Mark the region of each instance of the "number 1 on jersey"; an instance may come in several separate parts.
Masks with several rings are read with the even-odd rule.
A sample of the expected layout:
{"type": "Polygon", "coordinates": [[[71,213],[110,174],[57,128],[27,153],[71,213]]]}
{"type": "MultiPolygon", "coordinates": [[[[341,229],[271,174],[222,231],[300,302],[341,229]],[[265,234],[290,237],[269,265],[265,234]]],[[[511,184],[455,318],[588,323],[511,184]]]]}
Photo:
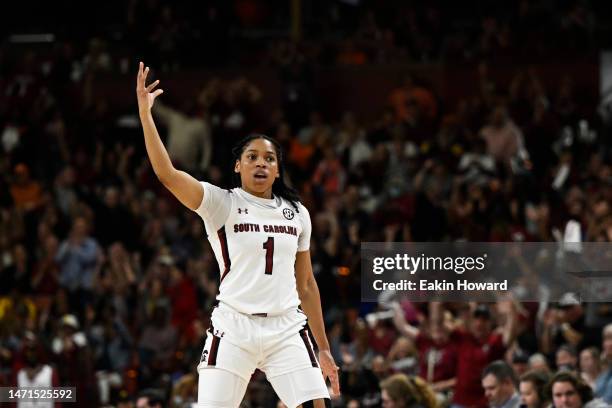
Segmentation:
{"type": "Polygon", "coordinates": [[[274,239],[273,237],[269,237],[266,242],[263,243],[263,247],[266,251],[266,261],[265,274],[271,275],[272,274],[273,266],[273,261],[274,243],[274,239]]]}

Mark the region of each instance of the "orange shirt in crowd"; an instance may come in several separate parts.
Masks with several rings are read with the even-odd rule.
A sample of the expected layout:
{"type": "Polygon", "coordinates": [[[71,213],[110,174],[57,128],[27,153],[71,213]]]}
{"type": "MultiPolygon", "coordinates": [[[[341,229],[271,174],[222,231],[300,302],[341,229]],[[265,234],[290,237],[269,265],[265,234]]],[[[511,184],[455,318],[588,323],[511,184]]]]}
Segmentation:
{"type": "Polygon", "coordinates": [[[428,89],[421,87],[415,86],[408,90],[403,87],[397,88],[390,93],[389,102],[394,111],[398,120],[404,121],[412,119],[413,114],[410,110],[408,104],[410,101],[414,101],[419,108],[424,117],[430,120],[434,119],[437,113],[437,103],[432,93],[428,89]]]}
{"type": "Polygon", "coordinates": [[[15,184],[11,185],[10,192],[16,207],[20,209],[29,210],[37,207],[41,204],[42,198],[42,190],[38,182],[29,180],[23,185],[15,184]]]}

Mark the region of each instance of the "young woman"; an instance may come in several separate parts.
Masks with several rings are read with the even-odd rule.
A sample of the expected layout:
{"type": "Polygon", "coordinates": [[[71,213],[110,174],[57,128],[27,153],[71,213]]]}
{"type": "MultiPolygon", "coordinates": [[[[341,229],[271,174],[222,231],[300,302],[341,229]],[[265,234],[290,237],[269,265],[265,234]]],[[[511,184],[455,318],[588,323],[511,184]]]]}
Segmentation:
{"type": "Polygon", "coordinates": [[[296,192],[285,184],[282,152],[277,142],[263,135],[255,135],[245,138],[234,150],[234,171],[241,185],[228,191],[205,182],[199,182],[188,174],[174,168],[156,129],[151,112],[155,100],[163,91],[157,88],[158,80],[147,86],[146,79],[149,69],[140,62],[136,90],[140,117],[144,133],[146,149],[156,176],[182,204],[202,216],[221,271],[221,281],[217,298],[218,304],[211,316],[211,323],[199,367],[198,407],[238,407],[243,397],[251,375],[257,367],[263,371],[282,401],[290,408],[331,406],[325,378],[329,378],[334,394],[339,394],[338,369],[331,355],[324,327],[318,288],[313,275],[309,250],[311,224],[308,212],[300,202],[296,192]],[[315,356],[306,326],[307,320],[319,349],[319,360],[315,356]]]}
{"type": "Polygon", "coordinates": [[[595,391],[597,380],[602,371],[600,353],[596,347],[588,347],[580,352],[579,357],[579,362],[580,374],[583,380],[595,391]]]}
{"type": "Polygon", "coordinates": [[[548,374],[540,371],[528,371],[520,377],[519,387],[522,406],[526,408],[544,408],[548,406],[549,402],[546,393],[546,387],[549,380],[548,374]]]}

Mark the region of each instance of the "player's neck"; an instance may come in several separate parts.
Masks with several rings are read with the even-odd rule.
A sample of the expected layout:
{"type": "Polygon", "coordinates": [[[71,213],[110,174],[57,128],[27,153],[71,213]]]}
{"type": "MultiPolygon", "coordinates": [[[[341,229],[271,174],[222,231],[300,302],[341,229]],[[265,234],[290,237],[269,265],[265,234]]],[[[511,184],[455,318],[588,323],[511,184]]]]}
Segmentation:
{"type": "Polygon", "coordinates": [[[269,189],[263,192],[257,192],[252,190],[245,186],[242,186],[242,189],[246,192],[254,196],[265,199],[272,199],[272,189],[269,189]]]}

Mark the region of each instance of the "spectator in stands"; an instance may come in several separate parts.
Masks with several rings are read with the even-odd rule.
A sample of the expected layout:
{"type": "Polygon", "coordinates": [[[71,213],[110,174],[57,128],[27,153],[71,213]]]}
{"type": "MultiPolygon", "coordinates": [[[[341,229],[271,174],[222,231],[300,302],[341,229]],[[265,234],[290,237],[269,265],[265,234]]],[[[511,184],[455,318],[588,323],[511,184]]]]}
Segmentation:
{"type": "Polygon", "coordinates": [[[494,331],[493,317],[487,305],[481,304],[474,309],[464,329],[457,329],[451,333],[451,341],[456,345],[457,360],[456,385],[453,400],[453,407],[467,407],[471,406],[484,407],[488,405],[481,384],[480,374],[489,363],[503,358],[506,349],[514,340],[516,323],[515,322],[516,316],[513,308],[509,308],[505,317],[505,325],[499,330],[494,331]]]}
{"type": "Polygon", "coordinates": [[[156,390],[149,389],[142,392],[140,394],[136,401],[136,408],[163,408],[165,399],[161,393],[156,390]]]}
{"type": "MultiPolygon", "coordinates": [[[[16,380],[16,386],[20,388],[31,387],[40,388],[59,387],[59,380],[57,372],[51,365],[45,362],[44,350],[33,332],[27,331],[24,336],[23,347],[21,354],[23,366],[17,371],[16,380]]],[[[35,406],[44,408],[46,407],[51,408],[55,405],[51,402],[37,402],[35,406]]],[[[22,403],[17,403],[19,408],[26,405],[22,403]]]]}
{"type": "Polygon", "coordinates": [[[14,180],[10,187],[10,192],[16,208],[26,211],[30,211],[39,207],[42,203],[42,189],[39,182],[31,178],[30,171],[27,165],[20,163],[14,167],[14,180]]]}
{"type": "Polygon", "coordinates": [[[484,370],[482,374],[482,386],[490,408],[518,408],[520,404],[520,398],[517,392],[516,387],[517,379],[512,367],[502,360],[497,360],[488,365],[484,370]]]}
{"type": "Polygon", "coordinates": [[[212,143],[210,126],[208,122],[203,118],[201,113],[197,113],[194,107],[187,106],[181,111],[172,108],[166,105],[157,102],[154,109],[154,113],[159,119],[168,129],[168,138],[166,143],[169,154],[171,158],[178,166],[186,171],[194,172],[200,174],[208,170],[210,164],[213,147],[212,143]]]}
{"type": "Polygon", "coordinates": [[[549,405],[549,400],[546,393],[546,388],[548,384],[549,378],[548,374],[540,371],[529,371],[521,376],[520,379],[519,387],[521,398],[521,403],[527,408],[545,408],[549,405]]]}
{"type": "Polygon", "coordinates": [[[81,397],[77,399],[78,406],[87,407],[97,404],[98,398],[97,388],[94,375],[93,364],[89,347],[85,334],[80,330],[80,326],[76,316],[69,314],[61,318],[57,336],[53,339],[51,347],[54,354],[56,364],[61,384],[69,384],[72,386],[76,386],[81,397]]]}
{"type": "Polygon", "coordinates": [[[110,186],[105,189],[102,202],[100,202],[95,211],[95,233],[100,245],[105,248],[116,242],[120,242],[129,248],[134,248],[137,235],[135,221],[128,210],[121,201],[120,191],[118,187],[110,186]]]}
{"type": "Polygon", "coordinates": [[[414,345],[414,341],[402,336],[396,338],[387,355],[387,360],[390,367],[394,372],[404,373],[411,375],[415,375],[417,371],[417,352],[414,345]]]}
{"type": "Polygon", "coordinates": [[[402,85],[393,90],[389,97],[389,102],[395,113],[397,122],[415,123],[419,118],[419,116],[428,121],[432,120],[436,117],[438,108],[437,103],[433,94],[430,90],[422,86],[416,85],[412,75],[408,74],[403,78],[402,85]],[[418,109],[411,108],[411,106],[415,107],[418,109]]]}
{"type": "Polygon", "coordinates": [[[6,266],[2,272],[3,284],[6,288],[6,290],[16,289],[19,293],[26,294],[31,292],[31,274],[30,265],[26,248],[21,244],[15,244],[10,255],[6,266]]]}
{"type": "Polygon", "coordinates": [[[595,394],[606,402],[612,405],[612,322],[604,327],[602,337],[603,337],[602,354],[602,358],[604,366],[604,369],[596,381],[595,394]]]}
{"type": "Polygon", "coordinates": [[[578,367],[578,357],[576,351],[574,347],[568,344],[564,344],[559,347],[556,352],[556,366],[558,371],[567,371],[576,372],[578,367]]]}
{"type": "Polygon", "coordinates": [[[89,235],[87,220],[82,216],[77,216],[74,220],[69,236],[61,244],[55,257],[56,261],[60,264],[60,284],[70,292],[73,304],[86,303],[92,301],[90,294],[93,288],[97,263],[100,252],[97,240],[89,235]]]}
{"type": "Polygon", "coordinates": [[[581,351],[579,357],[579,367],[581,378],[595,391],[595,384],[597,379],[601,373],[601,366],[600,353],[598,349],[594,347],[590,347],[581,351]]]}
{"type": "Polygon", "coordinates": [[[178,334],[175,328],[169,323],[168,306],[164,304],[156,304],[153,313],[151,322],[145,325],[140,340],[139,346],[142,361],[146,364],[152,364],[158,369],[166,369],[174,352],[177,345],[178,338],[178,334]]]}
{"type": "Polygon", "coordinates": [[[575,294],[568,292],[562,296],[557,305],[548,311],[544,319],[544,325],[541,340],[541,350],[545,353],[550,353],[564,344],[568,344],[574,347],[574,349],[579,349],[590,346],[598,346],[597,342],[599,337],[599,333],[595,333],[593,329],[589,327],[585,324],[585,312],[582,304],[575,294]]]}
{"type": "Polygon", "coordinates": [[[419,361],[418,375],[429,383],[435,392],[442,392],[453,388],[455,384],[456,360],[457,356],[449,335],[449,331],[443,321],[441,306],[438,302],[430,302],[429,317],[425,324],[426,330],[422,330],[406,321],[403,310],[400,305],[396,303],[394,322],[400,333],[413,341],[418,351],[419,361]]]}
{"type": "Polygon", "coordinates": [[[321,197],[325,195],[334,195],[339,193],[343,190],[346,180],[346,172],[341,162],[332,145],[328,143],[323,150],[323,160],[319,162],[312,177],[312,181],[314,189],[321,197]]]}
{"type": "Polygon", "coordinates": [[[419,377],[409,376],[402,374],[396,374],[381,382],[380,386],[382,391],[382,408],[418,407],[429,408],[438,408],[438,403],[433,392],[424,380],[419,377]]]}
{"type": "Polygon", "coordinates": [[[592,389],[575,374],[567,372],[558,372],[550,381],[548,389],[549,398],[552,400],[554,408],[605,408],[609,406],[608,404],[599,399],[593,399],[593,394],[592,389]]]}
{"type": "Polygon", "coordinates": [[[545,373],[551,373],[551,369],[545,356],[541,353],[534,353],[529,359],[528,366],[531,371],[539,371],[545,373]]]}
{"type": "Polygon", "coordinates": [[[499,105],[492,111],[489,123],[481,129],[480,134],[485,141],[487,146],[487,152],[501,165],[509,165],[512,158],[524,149],[523,144],[523,136],[521,131],[512,120],[509,116],[506,107],[499,105]]]}
{"type": "Polygon", "coordinates": [[[53,235],[48,235],[42,244],[44,245],[41,252],[40,257],[33,270],[31,283],[33,291],[35,294],[49,297],[55,294],[59,286],[59,266],[55,258],[59,246],[57,237],[53,235]]]}
{"type": "Polygon", "coordinates": [[[526,352],[521,349],[517,349],[512,353],[511,360],[511,365],[517,377],[521,377],[522,375],[526,373],[529,368],[528,364],[529,356],[526,352]]]}

